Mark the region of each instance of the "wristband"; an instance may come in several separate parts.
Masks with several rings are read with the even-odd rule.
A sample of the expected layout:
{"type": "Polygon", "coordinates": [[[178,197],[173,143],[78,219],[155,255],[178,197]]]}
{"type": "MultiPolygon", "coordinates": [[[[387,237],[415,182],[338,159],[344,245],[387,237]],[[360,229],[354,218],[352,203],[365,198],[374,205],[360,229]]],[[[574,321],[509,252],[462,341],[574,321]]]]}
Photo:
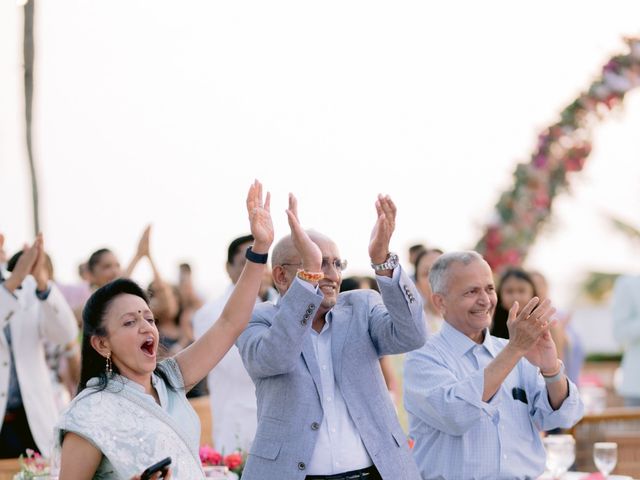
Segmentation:
{"type": "Polygon", "coordinates": [[[251,246],[247,248],[245,255],[246,259],[254,263],[262,264],[266,264],[268,259],[268,253],[262,254],[257,253],[252,250],[251,246]]]}
{"type": "Polygon", "coordinates": [[[312,272],[308,272],[302,269],[298,269],[300,270],[297,270],[297,277],[305,281],[312,282],[317,282],[323,279],[324,277],[324,273],[320,272],[316,273],[312,272]]]}
{"type": "Polygon", "coordinates": [[[541,373],[546,384],[554,383],[560,380],[564,377],[565,372],[565,368],[564,363],[559,358],[558,361],[560,365],[559,371],[555,374],[550,376],[546,376],[541,372],[541,373]]]}

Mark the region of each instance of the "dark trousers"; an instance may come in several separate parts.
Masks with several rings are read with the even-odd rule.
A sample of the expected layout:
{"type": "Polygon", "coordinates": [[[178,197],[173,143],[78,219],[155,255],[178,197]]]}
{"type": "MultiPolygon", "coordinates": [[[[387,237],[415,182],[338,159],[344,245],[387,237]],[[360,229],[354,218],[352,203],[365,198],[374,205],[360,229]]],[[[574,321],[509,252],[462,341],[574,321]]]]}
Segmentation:
{"type": "Polygon", "coordinates": [[[26,413],[22,406],[18,409],[6,412],[0,432],[0,458],[15,458],[25,453],[28,448],[38,451],[36,444],[32,436],[28,423],[26,413]]]}
{"type": "Polygon", "coordinates": [[[382,480],[382,478],[374,465],[364,469],[351,471],[327,476],[319,475],[313,475],[305,476],[306,480],[382,480]]]}

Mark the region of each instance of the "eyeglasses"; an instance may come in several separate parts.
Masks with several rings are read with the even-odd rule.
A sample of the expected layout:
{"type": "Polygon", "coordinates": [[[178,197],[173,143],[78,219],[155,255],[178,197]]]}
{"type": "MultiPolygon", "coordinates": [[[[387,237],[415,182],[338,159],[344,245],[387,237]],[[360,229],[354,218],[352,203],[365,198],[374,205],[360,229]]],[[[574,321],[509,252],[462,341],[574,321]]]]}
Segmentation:
{"type": "MultiPolygon", "coordinates": [[[[321,268],[324,272],[330,265],[334,267],[336,271],[341,272],[346,269],[348,264],[347,260],[343,259],[338,259],[330,260],[327,258],[323,258],[322,261],[321,268]]],[[[301,262],[299,263],[281,263],[280,266],[294,266],[299,268],[303,266],[301,262]]]]}

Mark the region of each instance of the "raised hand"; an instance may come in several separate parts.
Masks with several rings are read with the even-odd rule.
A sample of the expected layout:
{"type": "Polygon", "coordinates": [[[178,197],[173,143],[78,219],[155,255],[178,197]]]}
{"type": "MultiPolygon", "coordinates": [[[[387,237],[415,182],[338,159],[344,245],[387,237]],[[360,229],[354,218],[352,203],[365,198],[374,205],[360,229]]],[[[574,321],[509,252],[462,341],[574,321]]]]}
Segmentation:
{"type": "Polygon", "coordinates": [[[3,234],[0,234],[0,265],[4,264],[8,261],[8,257],[4,248],[4,246],[5,238],[3,234]]]}
{"type": "Polygon", "coordinates": [[[138,244],[137,249],[137,257],[141,258],[146,256],[150,258],[150,239],[151,225],[147,225],[143,232],[138,244]]]}
{"type": "Polygon", "coordinates": [[[27,275],[31,273],[41,251],[43,242],[42,236],[40,233],[34,242],[31,246],[25,244],[23,248],[23,252],[16,264],[9,278],[4,283],[4,287],[10,292],[12,292],[21,285],[27,275]]]}
{"type": "Polygon", "coordinates": [[[390,240],[395,228],[395,219],[397,210],[395,205],[389,196],[378,195],[375,205],[377,214],[377,219],[371,234],[369,249],[369,255],[372,263],[379,264],[386,261],[389,250],[390,240]]]}
{"type": "Polygon", "coordinates": [[[309,272],[320,272],[322,267],[322,253],[319,247],[311,239],[305,230],[300,225],[297,208],[297,199],[291,192],[289,195],[289,206],[286,211],[291,232],[292,239],[295,247],[301,257],[303,269],[309,272]]]}
{"type": "Polygon", "coordinates": [[[263,203],[263,193],[262,184],[256,179],[251,186],[248,193],[246,202],[250,223],[251,232],[254,238],[254,243],[252,249],[255,253],[267,253],[274,239],[274,232],[270,210],[270,193],[266,192],[266,197],[263,203]]]}
{"type": "Polygon", "coordinates": [[[556,310],[546,298],[541,304],[538,297],[533,297],[518,315],[517,313],[519,306],[517,301],[510,309],[507,324],[510,339],[509,344],[521,351],[531,363],[545,370],[554,370],[557,363],[557,352],[549,331],[552,324],[551,319],[556,310]]]}
{"type": "Polygon", "coordinates": [[[38,255],[32,267],[31,273],[37,283],[37,290],[44,291],[48,288],[49,274],[46,263],[46,254],[44,248],[43,235],[39,233],[37,241],[39,240],[38,255]]]}

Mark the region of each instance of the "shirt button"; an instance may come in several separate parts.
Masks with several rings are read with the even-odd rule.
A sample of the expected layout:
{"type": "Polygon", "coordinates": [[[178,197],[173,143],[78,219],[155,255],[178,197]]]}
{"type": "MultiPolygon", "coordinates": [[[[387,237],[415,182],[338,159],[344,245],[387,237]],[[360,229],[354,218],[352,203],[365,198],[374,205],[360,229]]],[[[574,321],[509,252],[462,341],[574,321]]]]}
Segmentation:
{"type": "Polygon", "coordinates": [[[306,466],[304,462],[299,462],[298,465],[298,469],[301,470],[305,470],[306,468],[306,466]]]}
{"type": "Polygon", "coordinates": [[[503,456],[503,460],[504,458],[506,461],[507,457],[507,454],[504,454],[503,456]]]}
{"type": "Polygon", "coordinates": [[[326,365],[322,365],[322,369],[325,370],[327,369],[327,366],[326,365]]]}
{"type": "Polygon", "coordinates": [[[330,396],[329,396],[325,399],[329,402],[333,401],[332,400],[332,397],[330,396]]]}
{"type": "Polygon", "coordinates": [[[314,430],[318,430],[320,426],[319,423],[315,422],[314,421],[311,425],[311,429],[314,430]]]}
{"type": "Polygon", "coordinates": [[[335,428],[331,428],[331,432],[334,433],[336,432],[336,429],[335,428]]]}

